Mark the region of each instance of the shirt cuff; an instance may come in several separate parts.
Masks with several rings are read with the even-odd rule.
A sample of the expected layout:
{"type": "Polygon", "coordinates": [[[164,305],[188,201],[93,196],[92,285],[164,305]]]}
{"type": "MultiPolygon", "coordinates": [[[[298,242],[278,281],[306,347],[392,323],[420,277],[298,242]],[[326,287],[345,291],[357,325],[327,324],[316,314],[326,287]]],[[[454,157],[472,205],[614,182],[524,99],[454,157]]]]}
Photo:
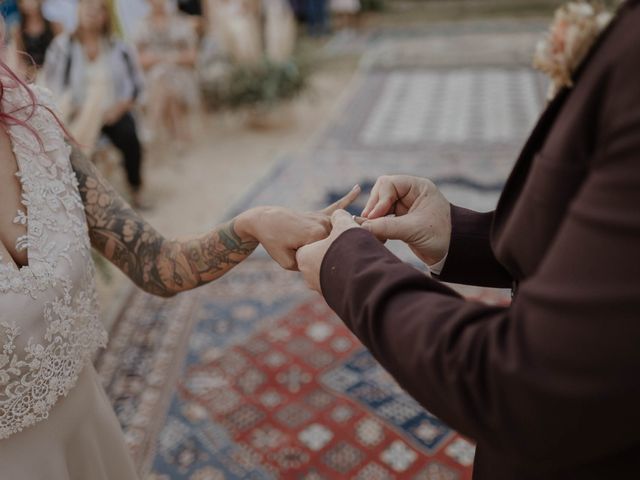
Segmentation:
{"type": "Polygon", "coordinates": [[[440,275],[443,270],[448,256],[448,251],[447,253],[443,258],[443,259],[433,265],[428,265],[429,268],[431,272],[432,273],[436,275],[440,275]]]}

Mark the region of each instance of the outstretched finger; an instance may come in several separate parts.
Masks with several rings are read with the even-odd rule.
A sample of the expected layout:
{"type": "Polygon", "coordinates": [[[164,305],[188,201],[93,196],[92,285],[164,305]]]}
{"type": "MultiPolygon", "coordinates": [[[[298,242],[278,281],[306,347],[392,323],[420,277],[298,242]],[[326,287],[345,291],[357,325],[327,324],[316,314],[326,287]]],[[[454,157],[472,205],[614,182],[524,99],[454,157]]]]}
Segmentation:
{"type": "Polygon", "coordinates": [[[378,195],[380,179],[374,185],[371,191],[365,207],[362,212],[361,216],[366,218],[377,203],[379,198],[378,195]]]}
{"type": "Polygon", "coordinates": [[[327,207],[321,211],[324,215],[331,216],[336,210],[344,210],[356,200],[361,193],[361,189],[359,185],[355,185],[351,191],[339,200],[327,207]]]}

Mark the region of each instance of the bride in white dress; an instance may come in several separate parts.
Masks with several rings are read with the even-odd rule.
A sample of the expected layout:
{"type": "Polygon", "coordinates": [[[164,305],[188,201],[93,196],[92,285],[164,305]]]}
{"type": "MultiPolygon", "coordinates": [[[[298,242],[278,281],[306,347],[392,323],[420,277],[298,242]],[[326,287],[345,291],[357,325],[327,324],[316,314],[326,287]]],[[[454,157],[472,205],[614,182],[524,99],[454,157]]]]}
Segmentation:
{"type": "Polygon", "coordinates": [[[132,210],[95,169],[93,165],[65,141],[65,131],[56,120],[54,104],[46,90],[22,84],[4,64],[0,63],[0,180],[0,478],[10,480],[130,480],[138,478],[124,443],[122,432],[90,361],[94,352],[107,343],[107,334],[99,319],[94,286],[91,246],[120,268],[143,289],[157,295],[170,296],[217,279],[251,254],[259,241],[284,268],[295,269],[295,250],[304,244],[323,238],[331,227],[326,213],[346,206],[358,194],[357,188],[335,205],[322,212],[301,214],[277,207],[255,208],[203,235],[178,241],[164,238],[132,210]]]}

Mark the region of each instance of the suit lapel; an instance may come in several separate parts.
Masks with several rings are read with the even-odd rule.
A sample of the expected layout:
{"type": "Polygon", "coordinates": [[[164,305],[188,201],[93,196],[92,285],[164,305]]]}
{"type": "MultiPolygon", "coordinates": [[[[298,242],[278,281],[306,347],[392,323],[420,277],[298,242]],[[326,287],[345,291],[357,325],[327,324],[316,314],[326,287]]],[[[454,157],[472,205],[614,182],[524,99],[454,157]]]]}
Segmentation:
{"type": "MultiPolygon", "coordinates": [[[[496,209],[492,231],[492,244],[495,251],[495,241],[502,233],[506,222],[522,191],[530,171],[532,162],[548,135],[564,105],[574,89],[574,88],[563,88],[546,107],[522,150],[511,174],[506,183],[496,209]]],[[[640,0],[628,0],[620,9],[616,16],[595,42],[589,53],[574,75],[574,83],[578,82],[582,74],[601,45],[625,11],[640,0]]]]}

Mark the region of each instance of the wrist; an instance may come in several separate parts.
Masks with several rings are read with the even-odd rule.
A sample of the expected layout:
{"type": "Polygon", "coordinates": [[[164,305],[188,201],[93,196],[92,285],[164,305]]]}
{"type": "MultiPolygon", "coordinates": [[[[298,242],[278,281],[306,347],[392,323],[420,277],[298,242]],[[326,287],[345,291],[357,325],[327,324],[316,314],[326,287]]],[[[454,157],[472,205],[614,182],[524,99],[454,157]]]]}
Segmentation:
{"type": "Polygon", "coordinates": [[[257,234],[257,224],[264,209],[264,207],[256,207],[239,214],[234,221],[234,230],[237,235],[244,240],[260,241],[257,234]]]}

